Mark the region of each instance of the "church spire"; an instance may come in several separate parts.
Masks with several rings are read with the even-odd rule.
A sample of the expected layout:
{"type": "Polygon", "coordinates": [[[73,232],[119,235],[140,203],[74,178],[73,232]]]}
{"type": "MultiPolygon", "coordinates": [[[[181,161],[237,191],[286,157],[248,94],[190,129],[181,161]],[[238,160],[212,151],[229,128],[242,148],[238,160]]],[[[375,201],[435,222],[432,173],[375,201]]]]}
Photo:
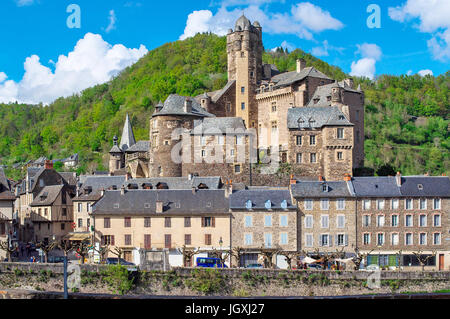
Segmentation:
{"type": "Polygon", "coordinates": [[[120,143],[120,150],[121,148],[124,152],[125,151],[136,143],[132,128],[129,117],[128,113],[127,113],[122,135],[120,143]]]}

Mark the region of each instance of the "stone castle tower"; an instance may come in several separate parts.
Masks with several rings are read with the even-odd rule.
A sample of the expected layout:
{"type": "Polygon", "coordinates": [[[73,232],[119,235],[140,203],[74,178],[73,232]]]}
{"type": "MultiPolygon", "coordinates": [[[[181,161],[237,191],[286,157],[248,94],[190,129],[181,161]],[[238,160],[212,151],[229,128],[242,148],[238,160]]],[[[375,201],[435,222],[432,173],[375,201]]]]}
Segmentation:
{"type": "Polygon", "coordinates": [[[255,95],[256,89],[262,79],[263,71],[262,55],[264,50],[262,40],[262,29],[259,23],[255,21],[253,24],[243,15],[236,21],[235,30],[230,29],[227,36],[228,72],[228,81],[236,81],[235,116],[243,119],[247,128],[256,128],[258,121],[258,113],[255,95]]]}

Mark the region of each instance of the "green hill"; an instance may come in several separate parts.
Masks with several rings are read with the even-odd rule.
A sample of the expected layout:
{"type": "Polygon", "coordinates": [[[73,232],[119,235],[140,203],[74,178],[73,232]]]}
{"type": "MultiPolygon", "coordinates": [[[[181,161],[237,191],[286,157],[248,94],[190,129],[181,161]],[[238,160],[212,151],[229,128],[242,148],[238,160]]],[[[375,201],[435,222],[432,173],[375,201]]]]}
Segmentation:
{"type": "MultiPolygon", "coordinates": [[[[169,43],[151,51],[134,65],[126,69],[110,82],[87,89],[78,95],[58,99],[49,106],[14,104],[0,104],[0,155],[2,164],[7,165],[44,156],[53,159],[66,157],[79,152],[81,161],[79,172],[106,169],[108,152],[112,144],[112,137],[120,134],[126,112],[130,114],[137,140],[148,140],[149,119],[157,102],[166,98],[171,93],[194,96],[205,92],[219,89],[227,83],[226,66],[226,39],[212,34],[200,34],[186,40],[169,43]]],[[[421,174],[427,172],[433,174],[450,173],[450,139],[448,129],[450,72],[438,77],[428,76],[382,76],[374,81],[366,79],[355,79],[357,84],[361,84],[366,94],[366,166],[380,173],[398,170],[405,174],[421,174]]],[[[294,70],[296,58],[303,57],[309,66],[314,66],[331,77],[341,80],[348,76],[341,69],[332,66],[300,50],[288,53],[281,49],[276,52],[266,52],[263,58],[265,63],[275,63],[280,71],[294,70]]],[[[7,169],[7,174],[16,179],[20,177],[21,172],[7,169]]]]}

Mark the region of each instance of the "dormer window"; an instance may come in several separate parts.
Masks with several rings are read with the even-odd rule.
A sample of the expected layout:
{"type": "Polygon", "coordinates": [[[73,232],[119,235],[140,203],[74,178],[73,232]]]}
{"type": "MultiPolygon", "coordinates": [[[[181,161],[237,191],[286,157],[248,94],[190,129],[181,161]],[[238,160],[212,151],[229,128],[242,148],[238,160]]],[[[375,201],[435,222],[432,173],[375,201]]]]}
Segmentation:
{"type": "Polygon", "coordinates": [[[316,98],[312,101],[314,101],[314,104],[316,104],[321,100],[318,98],[316,98]]]}
{"type": "Polygon", "coordinates": [[[287,201],[285,200],[284,199],[281,203],[281,208],[285,210],[287,209],[287,201]]]}
{"type": "Polygon", "coordinates": [[[345,120],[345,116],[341,115],[339,115],[339,120],[345,120]]]}
{"type": "Polygon", "coordinates": [[[423,185],[422,184],[418,184],[418,190],[423,190],[423,185]]]}
{"type": "Polygon", "coordinates": [[[269,200],[268,199],[265,203],[265,208],[267,209],[271,209],[272,207],[272,202],[269,200]]]}
{"type": "Polygon", "coordinates": [[[156,204],[156,213],[163,213],[163,202],[161,201],[157,201],[156,204]]]}
{"type": "Polygon", "coordinates": [[[322,187],[322,192],[328,192],[329,190],[328,185],[327,184],[323,184],[322,187]]]}
{"type": "Polygon", "coordinates": [[[251,200],[247,200],[246,203],[246,208],[249,210],[251,210],[253,206],[252,201],[251,200]]]}

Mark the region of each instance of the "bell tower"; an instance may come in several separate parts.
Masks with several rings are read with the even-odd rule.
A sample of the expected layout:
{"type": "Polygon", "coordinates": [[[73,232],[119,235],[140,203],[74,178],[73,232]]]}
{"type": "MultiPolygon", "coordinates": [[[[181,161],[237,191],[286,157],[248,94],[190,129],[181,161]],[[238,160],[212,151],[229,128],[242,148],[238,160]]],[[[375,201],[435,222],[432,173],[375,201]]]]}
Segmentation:
{"type": "Polygon", "coordinates": [[[236,80],[236,87],[235,110],[236,117],[242,117],[247,128],[251,127],[256,128],[258,121],[257,114],[256,89],[262,79],[262,56],[263,52],[262,33],[262,28],[258,22],[251,23],[243,14],[237,21],[235,25],[235,30],[230,29],[227,36],[228,72],[228,81],[236,80]]]}

